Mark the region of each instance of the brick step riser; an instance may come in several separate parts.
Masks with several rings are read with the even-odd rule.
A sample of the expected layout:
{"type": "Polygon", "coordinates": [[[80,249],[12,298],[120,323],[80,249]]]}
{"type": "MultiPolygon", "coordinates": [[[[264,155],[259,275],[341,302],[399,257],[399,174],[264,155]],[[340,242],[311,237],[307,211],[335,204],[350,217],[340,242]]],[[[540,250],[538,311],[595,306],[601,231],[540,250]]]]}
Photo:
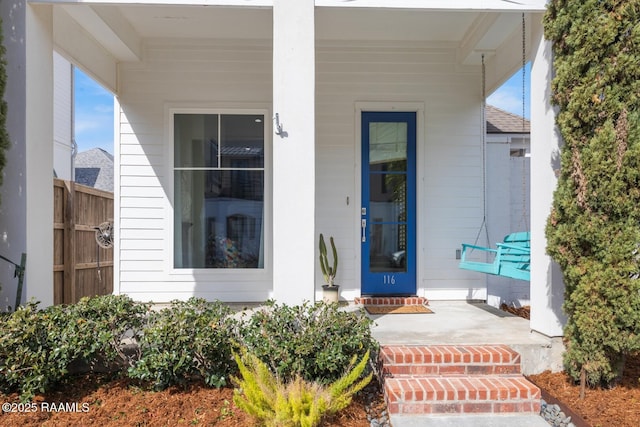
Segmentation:
{"type": "Polygon", "coordinates": [[[511,365],[400,365],[384,366],[383,371],[384,376],[398,377],[407,376],[468,376],[499,375],[516,375],[521,373],[521,368],[519,364],[513,364],[511,365]]]}
{"type": "Polygon", "coordinates": [[[449,377],[390,378],[385,381],[385,395],[390,413],[422,413],[426,414],[451,413],[540,412],[540,390],[521,376],[511,377],[465,377],[461,378],[449,377]]]}
{"type": "Polygon", "coordinates": [[[421,403],[389,403],[387,406],[389,412],[393,414],[422,414],[426,415],[449,414],[488,414],[499,413],[503,414],[522,413],[527,413],[538,414],[540,411],[540,403],[531,401],[515,401],[513,402],[463,402],[431,403],[427,404],[421,403]]]}
{"type": "Polygon", "coordinates": [[[390,378],[385,381],[385,389],[391,402],[469,400],[491,400],[540,399],[540,390],[521,376],[513,376],[511,377],[445,377],[390,378]]]}
{"type": "Polygon", "coordinates": [[[428,305],[428,300],[423,297],[357,297],[353,299],[355,305],[428,305]]]}
{"type": "Polygon", "coordinates": [[[397,347],[384,347],[381,351],[379,359],[384,368],[384,372],[393,375],[444,375],[448,374],[485,375],[498,375],[520,373],[521,358],[518,353],[505,346],[441,346],[419,347],[399,346],[397,347]]]}

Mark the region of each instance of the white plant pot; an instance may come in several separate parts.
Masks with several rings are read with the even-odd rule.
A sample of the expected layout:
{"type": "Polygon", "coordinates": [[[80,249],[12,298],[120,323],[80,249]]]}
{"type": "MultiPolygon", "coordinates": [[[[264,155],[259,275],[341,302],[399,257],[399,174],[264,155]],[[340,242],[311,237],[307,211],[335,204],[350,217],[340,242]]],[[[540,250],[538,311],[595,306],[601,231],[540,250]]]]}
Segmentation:
{"type": "Polygon", "coordinates": [[[322,285],[323,291],[323,301],[327,303],[331,303],[338,302],[339,300],[339,287],[338,285],[330,286],[326,285],[322,285]]]}

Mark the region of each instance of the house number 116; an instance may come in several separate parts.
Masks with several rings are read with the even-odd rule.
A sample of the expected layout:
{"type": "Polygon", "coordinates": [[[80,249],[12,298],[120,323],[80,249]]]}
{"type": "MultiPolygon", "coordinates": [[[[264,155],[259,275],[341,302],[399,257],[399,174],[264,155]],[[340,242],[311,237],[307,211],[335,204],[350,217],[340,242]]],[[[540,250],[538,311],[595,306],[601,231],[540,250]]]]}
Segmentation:
{"type": "Polygon", "coordinates": [[[383,278],[383,282],[385,285],[389,284],[394,285],[396,281],[396,280],[394,275],[384,275],[383,278]]]}

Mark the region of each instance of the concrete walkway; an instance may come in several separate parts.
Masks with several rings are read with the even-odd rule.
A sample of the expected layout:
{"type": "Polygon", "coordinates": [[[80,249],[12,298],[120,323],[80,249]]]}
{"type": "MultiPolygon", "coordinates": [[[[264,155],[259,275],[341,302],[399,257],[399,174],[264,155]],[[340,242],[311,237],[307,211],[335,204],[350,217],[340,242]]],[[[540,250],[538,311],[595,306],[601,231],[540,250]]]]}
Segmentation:
{"type": "Polygon", "coordinates": [[[434,314],[412,314],[370,315],[375,323],[371,334],[383,345],[422,345],[445,344],[506,344],[522,355],[522,371],[525,375],[539,373],[549,369],[556,371],[562,370],[562,353],[564,349],[561,338],[550,338],[530,330],[529,321],[502,311],[483,303],[470,303],[462,301],[433,301],[428,304],[434,314]]]}
{"type": "MultiPolygon", "coordinates": [[[[472,303],[461,301],[432,301],[428,307],[433,310],[434,314],[415,314],[371,315],[375,325],[372,330],[373,336],[383,345],[481,344],[506,344],[521,354],[522,362],[522,373],[527,374],[539,373],[547,369],[562,370],[562,345],[561,338],[550,338],[530,330],[529,321],[494,308],[482,303],[472,303]]],[[[479,415],[425,416],[399,415],[391,414],[390,420],[393,427],[548,427],[549,425],[542,417],[535,415],[479,415]]]]}

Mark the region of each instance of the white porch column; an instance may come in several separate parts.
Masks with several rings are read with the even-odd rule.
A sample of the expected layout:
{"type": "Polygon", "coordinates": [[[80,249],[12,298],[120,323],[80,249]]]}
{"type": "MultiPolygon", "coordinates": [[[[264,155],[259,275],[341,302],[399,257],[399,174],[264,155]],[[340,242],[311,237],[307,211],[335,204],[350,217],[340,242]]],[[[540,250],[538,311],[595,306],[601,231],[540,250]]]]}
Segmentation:
{"type": "Polygon", "coordinates": [[[278,302],[290,304],[299,304],[306,300],[313,302],[315,291],[315,177],[315,61],[314,0],[273,0],[273,115],[278,117],[281,129],[277,128],[274,121],[273,152],[273,295],[278,302]]]}
{"type": "MultiPolygon", "coordinates": [[[[5,154],[7,159],[3,172],[4,176],[0,192],[2,196],[0,207],[0,255],[7,257],[16,263],[20,262],[21,253],[26,252],[26,202],[24,192],[26,185],[25,163],[26,151],[24,142],[26,130],[25,126],[26,92],[24,64],[25,60],[25,1],[15,0],[11,1],[3,0],[0,4],[0,15],[2,19],[3,40],[6,51],[6,60],[7,84],[5,90],[5,97],[8,107],[6,122],[11,145],[5,154]]],[[[13,266],[0,260],[0,312],[15,305],[17,284],[13,266]]]]}
{"type": "Polygon", "coordinates": [[[53,305],[53,186],[52,182],[53,172],[53,53],[52,30],[52,10],[50,6],[30,7],[27,3],[26,14],[26,136],[26,198],[27,238],[26,287],[25,300],[33,298],[41,302],[42,307],[53,305]]]}
{"type": "MultiPolygon", "coordinates": [[[[22,251],[26,253],[26,270],[21,303],[34,299],[41,302],[41,307],[53,305],[53,96],[53,55],[51,6],[42,5],[34,6],[22,0],[0,1],[0,10],[3,20],[4,41],[7,52],[7,90],[5,95],[8,105],[7,126],[11,143],[7,156],[0,209],[0,254],[19,264],[22,251]]],[[[15,305],[17,278],[13,277],[14,266],[0,260],[0,277],[2,289],[1,309],[15,305]]]]}
{"type": "Polygon", "coordinates": [[[555,125],[555,113],[550,101],[551,96],[552,62],[551,44],[544,39],[541,19],[532,19],[532,48],[533,58],[531,70],[531,233],[531,320],[530,324],[532,329],[549,336],[561,336],[566,319],[561,309],[564,297],[564,286],[560,269],[546,253],[545,227],[551,209],[554,191],[557,185],[556,171],[560,169],[559,151],[561,144],[561,138],[555,125]]]}

